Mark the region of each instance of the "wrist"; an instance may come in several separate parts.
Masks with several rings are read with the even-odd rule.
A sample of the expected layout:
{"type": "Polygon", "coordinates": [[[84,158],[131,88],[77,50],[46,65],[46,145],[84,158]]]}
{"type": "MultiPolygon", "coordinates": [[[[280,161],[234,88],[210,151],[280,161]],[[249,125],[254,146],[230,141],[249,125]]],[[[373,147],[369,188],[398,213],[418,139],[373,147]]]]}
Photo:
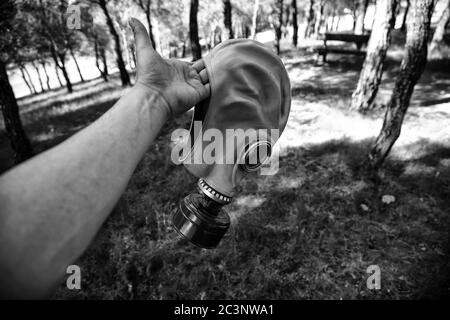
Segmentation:
{"type": "Polygon", "coordinates": [[[163,115],[165,120],[172,115],[172,111],[169,104],[161,92],[161,91],[156,88],[138,82],[132,87],[131,91],[133,96],[139,96],[144,95],[144,100],[143,107],[148,108],[159,110],[163,115]]]}

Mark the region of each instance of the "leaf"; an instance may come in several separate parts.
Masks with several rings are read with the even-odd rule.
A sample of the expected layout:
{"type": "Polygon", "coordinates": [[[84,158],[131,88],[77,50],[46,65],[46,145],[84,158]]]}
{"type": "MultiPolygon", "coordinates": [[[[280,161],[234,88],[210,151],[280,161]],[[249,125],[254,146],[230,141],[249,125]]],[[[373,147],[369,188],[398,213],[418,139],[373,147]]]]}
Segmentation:
{"type": "Polygon", "coordinates": [[[369,211],[369,207],[367,205],[363,204],[360,205],[360,206],[363,211],[368,212],[369,211]]]}
{"type": "Polygon", "coordinates": [[[381,200],[384,204],[388,204],[392,203],[396,201],[396,198],[394,196],[390,195],[383,195],[381,200]]]}

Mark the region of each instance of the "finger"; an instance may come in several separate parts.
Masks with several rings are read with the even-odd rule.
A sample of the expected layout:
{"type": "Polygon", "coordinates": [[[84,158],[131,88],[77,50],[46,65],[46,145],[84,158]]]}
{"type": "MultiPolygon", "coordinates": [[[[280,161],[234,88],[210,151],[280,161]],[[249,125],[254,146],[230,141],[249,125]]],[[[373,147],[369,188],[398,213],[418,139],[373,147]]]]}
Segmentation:
{"type": "Polygon", "coordinates": [[[192,66],[198,73],[203,69],[205,68],[205,64],[203,59],[199,59],[201,60],[197,60],[192,66]]]}
{"type": "Polygon", "coordinates": [[[209,78],[207,72],[207,71],[208,70],[204,69],[200,71],[199,74],[202,83],[205,84],[209,82],[209,78]]]}
{"type": "Polygon", "coordinates": [[[139,51],[146,50],[150,50],[154,51],[153,47],[152,47],[148,33],[143,24],[138,20],[134,18],[130,18],[129,20],[129,24],[133,31],[134,36],[135,40],[136,51],[139,56],[139,51]]]}
{"type": "Polygon", "coordinates": [[[200,101],[205,99],[209,97],[211,93],[211,88],[209,83],[208,83],[204,85],[200,93],[200,101]]]}

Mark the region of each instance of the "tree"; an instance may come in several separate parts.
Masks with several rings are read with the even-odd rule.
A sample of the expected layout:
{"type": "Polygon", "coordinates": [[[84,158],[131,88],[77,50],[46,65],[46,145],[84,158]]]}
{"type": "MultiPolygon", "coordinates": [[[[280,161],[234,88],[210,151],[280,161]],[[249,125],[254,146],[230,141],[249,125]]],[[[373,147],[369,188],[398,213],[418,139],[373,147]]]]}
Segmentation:
{"type": "Polygon", "coordinates": [[[148,30],[151,43],[153,48],[156,49],[155,40],[154,41],[153,31],[153,27],[151,21],[151,0],[135,0],[139,7],[144,11],[146,18],[149,30],[148,30]]]}
{"type": "Polygon", "coordinates": [[[357,87],[352,96],[351,109],[357,110],[361,112],[365,112],[372,109],[373,105],[382,77],[384,62],[391,38],[391,31],[394,26],[395,20],[395,11],[397,4],[397,0],[378,0],[376,6],[376,12],[373,29],[369,41],[367,48],[367,53],[360,75],[357,87]]]}
{"type": "Polygon", "coordinates": [[[13,0],[7,0],[0,3],[0,105],[4,121],[6,134],[8,137],[12,148],[14,152],[15,163],[21,162],[31,157],[33,155],[31,144],[23,128],[20,118],[18,106],[15,96],[10,83],[7,71],[7,66],[11,59],[10,51],[17,43],[17,35],[15,31],[18,27],[16,23],[15,17],[17,13],[17,9],[13,0]]]}
{"type": "Polygon", "coordinates": [[[368,156],[368,164],[370,168],[377,169],[383,162],[400,134],[403,120],[409,106],[410,100],[416,84],[424,71],[427,60],[427,44],[430,33],[430,22],[434,4],[434,0],[411,0],[411,11],[408,17],[407,34],[405,48],[405,55],[401,63],[400,72],[398,76],[390,99],[386,107],[386,111],[382,128],[368,156]]]}
{"type": "Polygon", "coordinates": [[[256,39],[257,27],[257,22],[259,7],[259,0],[254,0],[254,4],[252,16],[252,22],[251,33],[251,37],[253,40],[256,39]]]}
{"type": "Polygon", "coordinates": [[[274,24],[275,30],[275,45],[276,51],[279,56],[280,52],[280,42],[282,34],[283,18],[283,0],[277,0],[277,5],[276,10],[277,14],[277,18],[274,24]]]}
{"type": "Polygon", "coordinates": [[[82,74],[77,60],[74,51],[75,50],[79,49],[83,40],[81,37],[83,35],[80,33],[72,33],[67,42],[68,50],[75,64],[78,73],[80,77],[81,82],[85,82],[84,78],[82,74]]]}
{"type": "Polygon", "coordinates": [[[122,86],[127,86],[131,84],[130,78],[128,73],[126,69],[122,54],[122,50],[120,42],[120,38],[118,33],[114,25],[114,22],[108,10],[106,0],[98,0],[98,4],[103,12],[106,19],[106,22],[112,37],[113,37],[116,57],[117,66],[119,70],[122,86]]]}
{"type": "Polygon", "coordinates": [[[96,63],[96,66],[105,82],[108,82],[108,68],[107,64],[106,53],[109,43],[109,37],[106,31],[102,26],[97,24],[93,26],[91,36],[93,40],[96,63]],[[102,67],[100,64],[101,61],[102,67]]]}
{"type": "Polygon", "coordinates": [[[319,36],[320,30],[325,20],[324,12],[326,0],[320,0],[318,6],[316,14],[316,16],[314,28],[314,35],[316,39],[319,36]]]}
{"type": "Polygon", "coordinates": [[[62,73],[65,80],[68,91],[73,93],[72,83],[66,68],[66,60],[67,52],[69,48],[68,44],[73,33],[73,31],[66,27],[66,22],[65,15],[68,4],[66,0],[55,1],[45,0],[39,0],[38,2],[34,1],[24,1],[24,10],[26,10],[27,14],[33,25],[36,25],[35,32],[43,35],[42,41],[45,41],[56,66],[62,73]]]}
{"type": "Polygon", "coordinates": [[[293,43],[294,47],[296,47],[298,42],[298,17],[297,2],[296,0],[292,0],[292,16],[293,34],[293,43]]]}
{"type": "Polygon", "coordinates": [[[410,0],[407,0],[406,5],[403,16],[402,21],[401,30],[404,31],[406,30],[406,24],[407,16],[409,11],[410,5],[410,0]]]}
{"type": "Polygon", "coordinates": [[[199,42],[198,29],[197,15],[198,11],[198,4],[199,6],[198,0],[191,0],[190,3],[189,26],[189,33],[193,58],[194,61],[202,58],[201,47],[199,42]]]}
{"type": "Polygon", "coordinates": [[[435,30],[431,43],[429,47],[429,56],[432,58],[442,58],[442,49],[446,46],[444,41],[444,37],[446,28],[449,23],[450,19],[450,0],[446,0],[445,4],[444,9],[435,30]]]}
{"type": "MultiPolygon", "coordinates": [[[[72,85],[65,63],[68,49],[68,44],[73,33],[73,31],[66,27],[66,22],[65,15],[68,4],[66,0],[55,1],[45,0],[34,1],[28,0],[22,1],[22,8],[27,17],[26,23],[23,27],[33,26],[33,30],[30,34],[40,35],[34,43],[39,43],[48,50],[55,64],[55,67],[61,71],[66,81],[66,85],[69,92],[73,92],[72,85]]],[[[56,72],[59,78],[58,70],[56,72]]]]}
{"type": "Polygon", "coordinates": [[[232,26],[232,10],[231,1],[229,0],[223,0],[224,12],[224,24],[226,31],[226,39],[233,39],[234,37],[232,26]]]}
{"type": "Polygon", "coordinates": [[[21,73],[22,78],[27,86],[31,94],[35,94],[38,92],[37,91],[32,81],[30,74],[29,74],[25,65],[22,61],[18,61],[18,59],[19,58],[15,57],[15,60],[19,69],[21,73]]]}
{"type": "Polygon", "coordinates": [[[309,38],[313,32],[314,31],[315,21],[315,13],[314,8],[315,4],[315,0],[309,0],[309,4],[307,12],[306,26],[304,34],[304,38],[309,38]]]}
{"type": "Polygon", "coordinates": [[[363,34],[364,32],[364,22],[367,9],[369,0],[357,0],[356,7],[356,17],[354,25],[354,32],[357,34],[363,34]]]}
{"type": "Polygon", "coordinates": [[[39,67],[35,62],[36,61],[32,60],[31,63],[36,72],[38,76],[38,78],[37,76],[40,85],[41,93],[45,91],[44,87],[41,73],[39,67]]]}
{"type": "Polygon", "coordinates": [[[43,70],[46,77],[46,84],[47,90],[51,90],[50,83],[50,78],[46,67],[47,61],[43,58],[39,59],[39,61],[41,65],[43,70]]]}

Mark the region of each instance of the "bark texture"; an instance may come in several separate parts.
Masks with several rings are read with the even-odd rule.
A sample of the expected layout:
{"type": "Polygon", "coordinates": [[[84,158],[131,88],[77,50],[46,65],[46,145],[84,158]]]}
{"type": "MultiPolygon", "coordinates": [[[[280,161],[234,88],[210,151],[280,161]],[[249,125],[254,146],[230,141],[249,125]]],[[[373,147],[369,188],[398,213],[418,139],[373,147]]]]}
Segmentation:
{"type": "Polygon", "coordinates": [[[433,58],[443,58],[442,50],[446,47],[444,40],[445,31],[448,24],[450,20],[450,0],[446,0],[444,9],[435,30],[429,49],[429,56],[433,58]]]}
{"type": "Polygon", "coordinates": [[[21,122],[17,102],[10,84],[5,64],[0,59],[0,104],[5,126],[6,133],[9,139],[12,148],[15,154],[15,163],[19,163],[31,157],[32,155],[32,148],[29,140],[26,135],[21,122]]]}
{"type": "Polygon", "coordinates": [[[400,134],[403,120],[409,105],[414,88],[423,73],[427,60],[427,44],[430,33],[430,22],[434,4],[434,0],[411,0],[411,11],[408,16],[407,35],[405,47],[405,55],[402,61],[399,74],[394,87],[392,95],[387,105],[383,125],[381,131],[374,144],[368,156],[368,164],[371,169],[377,169],[383,162],[400,134]]]}
{"type": "Polygon", "coordinates": [[[357,87],[352,96],[351,109],[357,110],[363,113],[373,108],[373,103],[377,94],[380,83],[382,78],[383,68],[387,50],[389,46],[391,38],[391,31],[394,26],[395,20],[395,11],[398,0],[378,0],[377,5],[374,25],[368,45],[367,49],[367,53],[360,75],[357,87]]]}

